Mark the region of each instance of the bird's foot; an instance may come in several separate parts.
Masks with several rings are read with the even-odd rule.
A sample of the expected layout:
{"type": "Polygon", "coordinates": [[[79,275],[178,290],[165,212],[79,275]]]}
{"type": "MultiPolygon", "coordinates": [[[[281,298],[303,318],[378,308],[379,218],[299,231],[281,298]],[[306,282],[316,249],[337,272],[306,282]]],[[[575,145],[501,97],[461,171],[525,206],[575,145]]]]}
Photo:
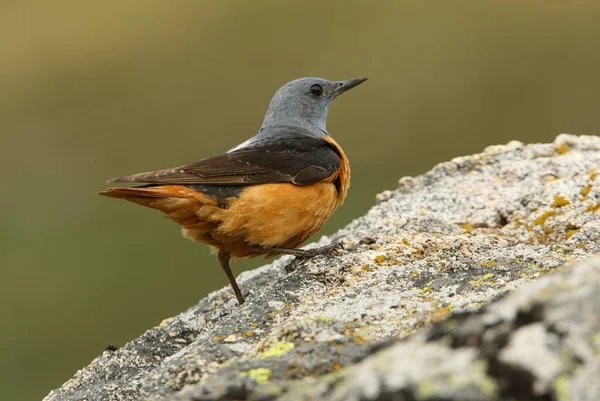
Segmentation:
{"type": "Polygon", "coordinates": [[[292,255],[300,259],[306,259],[321,255],[327,254],[332,252],[337,249],[341,248],[341,244],[338,242],[334,242],[329,245],[316,248],[308,249],[295,249],[287,248],[271,247],[251,246],[254,250],[263,252],[267,253],[278,254],[285,254],[292,255]]]}

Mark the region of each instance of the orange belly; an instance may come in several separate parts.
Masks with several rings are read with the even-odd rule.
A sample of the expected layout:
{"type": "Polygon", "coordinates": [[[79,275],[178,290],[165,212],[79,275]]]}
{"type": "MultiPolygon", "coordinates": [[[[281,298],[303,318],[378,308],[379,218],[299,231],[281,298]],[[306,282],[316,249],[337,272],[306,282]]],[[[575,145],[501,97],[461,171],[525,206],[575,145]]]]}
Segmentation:
{"type": "Polygon", "coordinates": [[[323,182],[306,186],[298,186],[286,183],[268,184],[247,187],[238,198],[231,198],[228,209],[211,208],[209,215],[200,216],[196,224],[184,225],[183,233],[185,237],[214,246],[227,251],[234,257],[246,257],[261,254],[249,246],[296,248],[321,228],[338,206],[338,194],[334,184],[323,182]],[[210,228],[205,224],[200,224],[202,220],[211,220],[210,228]]]}

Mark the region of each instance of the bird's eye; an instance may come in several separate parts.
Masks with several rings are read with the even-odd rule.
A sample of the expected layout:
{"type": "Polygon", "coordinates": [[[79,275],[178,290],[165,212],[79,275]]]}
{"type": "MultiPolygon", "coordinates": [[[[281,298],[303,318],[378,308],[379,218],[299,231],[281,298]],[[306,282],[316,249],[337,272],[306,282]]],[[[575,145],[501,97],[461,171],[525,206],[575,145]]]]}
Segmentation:
{"type": "Polygon", "coordinates": [[[317,84],[310,86],[310,93],[315,96],[318,97],[320,97],[321,96],[323,92],[323,88],[321,85],[317,84]]]}

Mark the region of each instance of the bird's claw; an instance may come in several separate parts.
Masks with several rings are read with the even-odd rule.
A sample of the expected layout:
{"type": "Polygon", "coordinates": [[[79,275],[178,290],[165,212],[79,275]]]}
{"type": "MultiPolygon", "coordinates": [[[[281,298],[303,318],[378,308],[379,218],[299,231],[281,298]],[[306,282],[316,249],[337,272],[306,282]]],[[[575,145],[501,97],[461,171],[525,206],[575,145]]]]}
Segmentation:
{"type": "Polygon", "coordinates": [[[303,259],[311,258],[319,255],[323,255],[332,252],[337,249],[341,248],[341,244],[338,242],[334,242],[329,245],[316,248],[308,249],[298,249],[284,248],[272,247],[268,248],[257,246],[250,246],[255,250],[267,253],[278,254],[287,254],[295,256],[296,258],[303,259]]]}

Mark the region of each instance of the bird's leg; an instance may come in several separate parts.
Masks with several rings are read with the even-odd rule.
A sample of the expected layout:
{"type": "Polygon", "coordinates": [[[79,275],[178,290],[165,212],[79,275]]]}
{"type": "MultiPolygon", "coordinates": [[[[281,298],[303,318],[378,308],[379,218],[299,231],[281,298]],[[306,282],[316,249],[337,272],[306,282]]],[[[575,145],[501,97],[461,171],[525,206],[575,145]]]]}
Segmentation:
{"type": "Polygon", "coordinates": [[[256,245],[251,246],[252,249],[263,252],[267,253],[278,254],[287,254],[295,256],[297,258],[311,258],[320,255],[329,253],[334,250],[339,248],[340,244],[336,242],[329,245],[316,248],[308,249],[294,249],[290,248],[270,247],[264,247],[256,245]]]}
{"type": "Polygon", "coordinates": [[[225,273],[234,292],[239,304],[243,304],[245,301],[243,296],[231,271],[229,264],[230,258],[230,254],[222,250],[219,250],[218,255],[218,260],[220,265],[225,273]]]}

